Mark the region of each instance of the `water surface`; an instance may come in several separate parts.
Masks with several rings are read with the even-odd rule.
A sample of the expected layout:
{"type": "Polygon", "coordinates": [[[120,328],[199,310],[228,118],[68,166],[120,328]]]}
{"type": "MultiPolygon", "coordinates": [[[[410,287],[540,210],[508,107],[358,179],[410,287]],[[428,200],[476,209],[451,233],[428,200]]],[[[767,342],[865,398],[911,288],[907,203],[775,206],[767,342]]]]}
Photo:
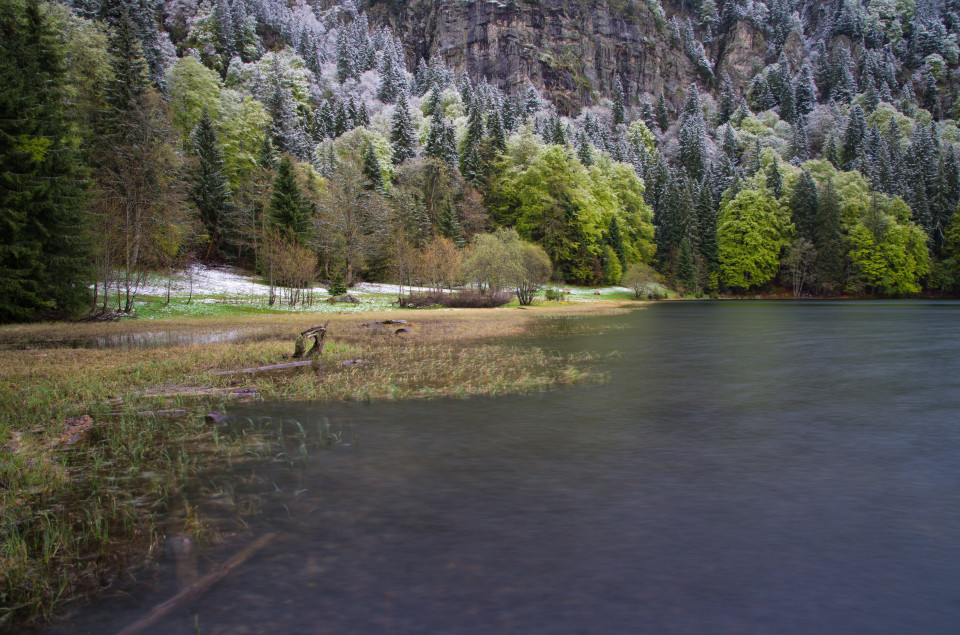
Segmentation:
{"type": "Polygon", "coordinates": [[[273,633],[571,632],[728,633],[955,633],[960,622],[960,362],[960,304],[947,302],[661,303],[625,316],[595,318],[601,329],[538,339],[537,344],[567,351],[619,352],[605,363],[609,382],[525,397],[376,404],[255,404],[230,411],[235,428],[266,418],[296,420],[309,436],[342,429],[342,442],[287,464],[267,461],[256,467],[265,504],[250,523],[250,533],[198,557],[171,552],[158,577],[132,589],[128,598],[105,600],[75,616],[66,631],[113,632],[137,620],[192,579],[266,532],[276,532],[273,542],[196,601],[186,603],[146,632],[273,633]]]}

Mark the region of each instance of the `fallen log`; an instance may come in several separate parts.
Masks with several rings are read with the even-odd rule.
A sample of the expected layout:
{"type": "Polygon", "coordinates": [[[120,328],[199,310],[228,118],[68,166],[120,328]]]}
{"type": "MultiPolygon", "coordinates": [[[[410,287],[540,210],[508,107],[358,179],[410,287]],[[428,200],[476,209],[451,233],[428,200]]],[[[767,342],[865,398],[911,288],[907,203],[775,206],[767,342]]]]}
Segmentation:
{"type": "Polygon", "coordinates": [[[143,631],[181,605],[190,600],[195,600],[230,573],[234,569],[244,563],[254,554],[272,541],[276,534],[271,533],[263,535],[217,569],[182,590],[172,598],[155,607],[147,616],[120,631],[119,635],[134,635],[143,631]]]}
{"type": "Polygon", "coordinates": [[[226,375],[243,374],[248,374],[260,372],[264,372],[296,368],[313,365],[313,361],[299,361],[295,362],[290,362],[235,370],[219,371],[213,374],[222,376],[226,375]]]}
{"type": "Polygon", "coordinates": [[[329,319],[326,323],[306,329],[299,334],[295,346],[294,359],[307,358],[314,356],[319,356],[322,352],[325,342],[326,330],[329,323],[329,319]],[[309,351],[304,354],[306,338],[310,337],[314,339],[313,345],[309,351]]]}

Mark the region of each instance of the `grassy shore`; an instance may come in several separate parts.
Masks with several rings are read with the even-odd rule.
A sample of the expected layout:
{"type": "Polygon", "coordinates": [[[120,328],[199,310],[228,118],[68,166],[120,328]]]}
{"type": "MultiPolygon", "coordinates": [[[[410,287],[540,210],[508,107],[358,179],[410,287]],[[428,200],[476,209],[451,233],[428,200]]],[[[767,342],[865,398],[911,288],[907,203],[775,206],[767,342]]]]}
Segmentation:
{"type": "Polygon", "coordinates": [[[323,315],[236,310],[203,317],[94,323],[20,325],[0,329],[0,631],[47,618],[65,602],[97,590],[107,575],[153,551],[172,521],[183,531],[199,531],[204,521],[184,487],[199,471],[242,454],[244,439],[226,438],[203,415],[225,407],[227,399],[363,400],[456,397],[538,391],[599,378],[591,355],[567,356],[509,342],[549,316],[581,317],[618,310],[616,302],[549,304],[521,309],[389,312],[323,315]],[[296,332],[330,319],[329,334],[322,358],[310,366],[275,372],[217,374],[221,371],[277,364],[292,353],[296,332]],[[407,331],[396,335],[396,326],[362,325],[385,320],[408,320],[407,331]],[[156,338],[196,344],[150,346],[139,340],[156,338]],[[96,342],[102,346],[76,348],[96,342]]]}

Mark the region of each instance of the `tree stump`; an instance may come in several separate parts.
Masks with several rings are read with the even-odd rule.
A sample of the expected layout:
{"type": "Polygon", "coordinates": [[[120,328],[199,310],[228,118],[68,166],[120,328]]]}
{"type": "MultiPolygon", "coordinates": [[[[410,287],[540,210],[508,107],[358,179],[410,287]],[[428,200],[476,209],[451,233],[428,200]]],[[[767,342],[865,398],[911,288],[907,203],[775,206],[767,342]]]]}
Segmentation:
{"type": "Polygon", "coordinates": [[[298,336],[295,346],[295,350],[293,358],[297,359],[302,358],[309,358],[315,356],[319,356],[322,352],[325,343],[326,329],[329,324],[329,320],[321,326],[315,326],[301,332],[298,336]],[[312,337],[314,341],[310,350],[304,353],[306,339],[312,337]]]}

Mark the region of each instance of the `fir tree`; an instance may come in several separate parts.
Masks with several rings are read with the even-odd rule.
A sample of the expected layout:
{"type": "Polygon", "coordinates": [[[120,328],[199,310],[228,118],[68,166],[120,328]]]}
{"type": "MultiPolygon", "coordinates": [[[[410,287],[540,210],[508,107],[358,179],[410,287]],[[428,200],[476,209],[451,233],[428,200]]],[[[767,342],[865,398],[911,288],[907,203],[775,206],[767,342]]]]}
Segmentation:
{"type": "Polygon", "coordinates": [[[191,196],[208,237],[208,241],[204,258],[209,259],[217,256],[222,245],[224,222],[232,209],[230,188],[224,169],[224,155],[218,143],[216,132],[208,112],[205,109],[191,137],[191,144],[197,157],[196,166],[193,173],[191,196]]]}
{"type": "Polygon", "coordinates": [[[844,288],[844,249],[842,233],[841,200],[832,180],[828,180],[820,197],[815,221],[814,244],[817,250],[817,278],[822,286],[827,292],[836,293],[842,292],[844,288]]]}
{"type": "Polygon", "coordinates": [[[304,199],[295,178],[293,162],[289,155],[284,155],[278,166],[276,176],[273,182],[268,211],[271,224],[289,237],[301,241],[305,240],[309,235],[311,227],[311,211],[304,199]]]}
{"type": "Polygon", "coordinates": [[[679,132],[680,154],[680,163],[690,177],[697,181],[702,178],[707,164],[707,154],[705,145],[706,133],[706,128],[701,108],[699,93],[696,85],[691,85],[689,94],[685,102],[679,132]]]}
{"type": "Polygon", "coordinates": [[[384,186],[382,170],[372,142],[368,140],[364,147],[362,172],[367,181],[364,188],[384,194],[384,186]]]}
{"type": "Polygon", "coordinates": [[[807,170],[803,170],[791,195],[789,205],[793,222],[800,236],[814,244],[816,238],[816,225],[819,208],[819,197],[816,183],[811,175],[807,170]]]}
{"type": "Polygon", "coordinates": [[[669,114],[663,94],[661,92],[655,107],[655,116],[657,125],[662,132],[666,132],[669,125],[669,114]]]}
{"type": "Polygon", "coordinates": [[[580,130],[578,133],[576,139],[576,147],[577,155],[582,164],[587,167],[591,166],[593,163],[593,159],[590,144],[587,139],[585,131],[580,130]]]}
{"type": "Polygon", "coordinates": [[[410,112],[405,97],[401,96],[397,104],[392,118],[390,140],[393,150],[393,164],[399,164],[406,160],[416,156],[416,139],[410,112]]]}
{"type": "Polygon", "coordinates": [[[766,170],[766,186],[773,194],[776,199],[779,199],[782,193],[783,179],[778,164],[777,155],[774,154],[773,160],[766,170]]]}
{"type": "Polygon", "coordinates": [[[613,104],[612,113],[614,126],[624,123],[625,119],[624,112],[624,91],[622,82],[620,76],[616,75],[613,88],[613,104]]]}
{"type": "Polygon", "coordinates": [[[460,171],[463,176],[475,184],[480,182],[482,170],[479,152],[479,147],[483,133],[483,123],[482,114],[478,108],[472,108],[469,113],[466,133],[463,140],[460,155],[460,171]]]}
{"type": "Polygon", "coordinates": [[[0,10],[0,48],[5,52],[0,58],[0,322],[28,319],[46,313],[71,314],[81,309],[86,300],[90,258],[81,203],[85,181],[66,108],[64,54],[40,4],[34,0],[20,5],[6,3],[0,10]]]}
{"type": "Polygon", "coordinates": [[[606,242],[613,250],[616,255],[621,267],[625,267],[626,263],[626,249],[622,232],[618,220],[616,216],[612,216],[607,229],[606,242]]]}
{"type": "Polygon", "coordinates": [[[491,147],[502,153],[506,151],[506,142],[505,135],[500,115],[499,108],[488,113],[486,122],[488,137],[491,147]]]}
{"type": "Polygon", "coordinates": [[[717,212],[714,202],[708,174],[700,184],[696,206],[696,213],[698,234],[697,239],[698,251],[702,256],[709,272],[716,271],[719,262],[717,230],[718,226],[717,212]]]}
{"type": "Polygon", "coordinates": [[[846,169],[852,169],[854,163],[861,155],[863,143],[867,132],[865,114],[861,106],[858,103],[853,109],[847,126],[844,133],[844,138],[841,157],[841,161],[846,169]]]}

